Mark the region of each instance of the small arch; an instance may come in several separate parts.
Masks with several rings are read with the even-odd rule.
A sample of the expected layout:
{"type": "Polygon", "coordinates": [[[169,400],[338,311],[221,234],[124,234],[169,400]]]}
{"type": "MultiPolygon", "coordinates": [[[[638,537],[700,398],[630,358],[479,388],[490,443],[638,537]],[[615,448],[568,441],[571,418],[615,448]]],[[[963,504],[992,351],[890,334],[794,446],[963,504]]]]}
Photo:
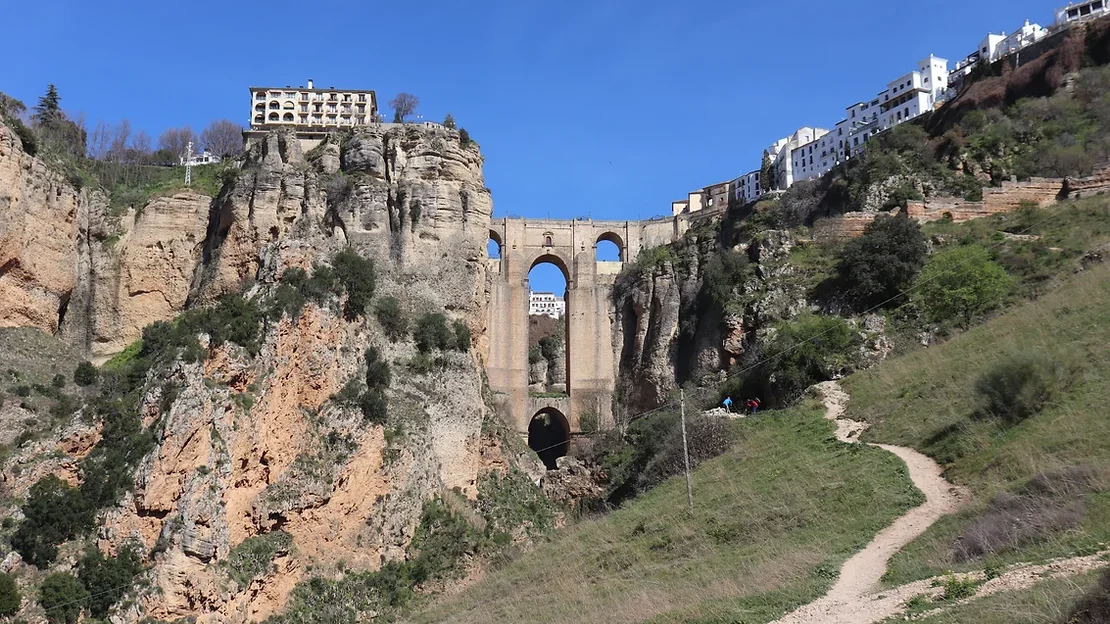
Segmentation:
{"type": "Polygon", "coordinates": [[[533,261],[529,267],[529,273],[538,265],[546,263],[550,263],[559,269],[562,273],[568,285],[568,290],[570,285],[570,272],[567,265],[562,258],[557,255],[548,253],[544,253],[539,256],[533,261]]]}
{"type": "Polygon", "coordinates": [[[283,121],[288,122],[292,122],[294,121],[294,117],[293,113],[286,112],[283,117],[283,121]]]}
{"type": "Polygon", "coordinates": [[[275,112],[271,112],[269,115],[269,121],[279,121],[280,117],[279,113],[275,112]]]}
{"type": "Polygon", "coordinates": [[[597,261],[617,261],[621,262],[625,261],[625,248],[623,239],[614,232],[605,232],[599,236],[595,243],[595,253],[597,261]]]}
{"type": "Polygon", "coordinates": [[[280,104],[278,101],[274,100],[269,103],[269,108],[272,110],[279,110],[280,108],[280,104]]]}
{"type": "Polygon", "coordinates": [[[259,114],[254,117],[255,124],[256,123],[262,123],[266,120],[264,114],[259,114]]]}
{"type": "Polygon", "coordinates": [[[555,408],[548,407],[542,409],[535,414],[530,421],[528,429],[528,443],[530,448],[535,451],[548,470],[557,469],[557,459],[566,455],[570,436],[569,422],[563,414],[555,408]]]}
{"type": "Polygon", "coordinates": [[[260,103],[256,104],[255,109],[257,111],[264,112],[265,110],[265,104],[260,102],[260,103]]]}
{"type": "Polygon", "coordinates": [[[283,104],[283,108],[287,110],[291,110],[295,109],[295,104],[291,101],[287,101],[283,104]]]}
{"type": "Polygon", "coordinates": [[[503,246],[502,240],[498,232],[491,229],[489,232],[489,239],[487,245],[487,254],[490,259],[500,259],[501,257],[503,246]]]}

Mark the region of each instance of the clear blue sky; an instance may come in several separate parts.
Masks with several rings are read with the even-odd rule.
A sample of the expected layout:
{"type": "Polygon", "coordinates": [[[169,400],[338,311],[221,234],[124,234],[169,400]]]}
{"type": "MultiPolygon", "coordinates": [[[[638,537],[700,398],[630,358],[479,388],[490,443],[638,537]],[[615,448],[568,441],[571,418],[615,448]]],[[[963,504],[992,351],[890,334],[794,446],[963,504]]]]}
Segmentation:
{"type": "Polygon", "coordinates": [[[210,120],[224,117],[246,124],[250,110],[248,85],[301,85],[311,76],[321,86],[376,89],[382,107],[396,92],[411,92],[421,99],[419,114],[437,121],[449,110],[482,146],[496,216],[638,218],[669,213],[670,202],[691,190],[757,169],[763,147],[801,125],[833,126],[848,104],[871,97],[931,52],[954,61],[971,52],[987,31],[1013,31],[1026,17],[1047,27],[1060,0],[939,0],[932,2],[795,0],[540,2],[534,0],[408,3],[307,1],[297,2],[57,0],[50,2],[7,2],[0,46],[0,90],[33,105],[49,82],[58,85],[67,112],[84,112],[89,122],[126,118],[155,137],[167,127],[189,124],[199,131],[210,120]]]}

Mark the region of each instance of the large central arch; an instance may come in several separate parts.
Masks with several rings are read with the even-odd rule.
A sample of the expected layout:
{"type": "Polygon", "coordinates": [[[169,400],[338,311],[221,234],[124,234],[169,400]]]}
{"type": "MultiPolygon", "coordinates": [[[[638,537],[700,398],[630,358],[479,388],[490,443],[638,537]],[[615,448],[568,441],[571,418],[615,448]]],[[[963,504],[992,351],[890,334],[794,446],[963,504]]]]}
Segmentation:
{"type": "Polygon", "coordinates": [[[686,224],[672,218],[642,221],[540,220],[505,218],[491,222],[490,238],[500,249],[500,259],[489,259],[489,300],[487,370],[490,386],[500,409],[521,435],[528,435],[536,410],[528,389],[528,274],[537,263],[550,262],[562,270],[567,281],[566,348],[568,396],[557,411],[566,423],[567,436],[579,435],[584,417],[605,429],[613,424],[613,397],[617,373],[614,341],[612,287],[625,261],[635,258],[641,249],[667,244],[678,238],[686,224]],[[618,261],[597,261],[596,252],[598,241],[612,241],[621,253],[618,261]]]}
{"type": "Polygon", "coordinates": [[[528,445],[537,454],[548,469],[555,469],[557,465],[557,459],[566,455],[571,432],[568,420],[561,412],[554,408],[546,407],[537,412],[531,417],[528,428],[528,445]]]}

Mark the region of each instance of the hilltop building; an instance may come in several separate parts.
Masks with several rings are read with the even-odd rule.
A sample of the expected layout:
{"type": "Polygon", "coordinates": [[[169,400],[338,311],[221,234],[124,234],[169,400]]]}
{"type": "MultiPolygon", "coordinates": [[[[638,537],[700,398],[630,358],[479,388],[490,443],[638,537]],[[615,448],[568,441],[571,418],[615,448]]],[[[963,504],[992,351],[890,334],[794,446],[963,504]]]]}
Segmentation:
{"type": "Polygon", "coordinates": [[[1077,22],[1084,21],[1102,16],[1110,9],[1110,0],[1090,0],[1090,1],[1078,3],[1072,3],[1065,7],[1061,8],[1056,11],[1056,26],[1062,26],[1067,25],[1073,22],[1077,22]]]}
{"type": "Polygon", "coordinates": [[[208,164],[215,164],[220,162],[221,158],[217,155],[213,154],[210,150],[206,149],[201,154],[194,154],[187,160],[184,155],[179,157],[179,164],[183,166],[188,164],[194,166],[208,164]]]}
{"type": "Polygon", "coordinates": [[[249,130],[244,133],[248,140],[253,136],[259,136],[272,129],[287,127],[293,128],[300,139],[322,140],[327,133],[341,129],[361,126],[376,122],[378,111],[375,90],[339,90],[332,87],[325,89],[315,87],[312,79],[308,79],[306,87],[250,87],[251,111],[249,130]]]}
{"type": "Polygon", "coordinates": [[[548,292],[529,292],[529,306],[528,315],[533,316],[545,315],[555,319],[562,318],[565,313],[566,307],[564,298],[548,292]]]}

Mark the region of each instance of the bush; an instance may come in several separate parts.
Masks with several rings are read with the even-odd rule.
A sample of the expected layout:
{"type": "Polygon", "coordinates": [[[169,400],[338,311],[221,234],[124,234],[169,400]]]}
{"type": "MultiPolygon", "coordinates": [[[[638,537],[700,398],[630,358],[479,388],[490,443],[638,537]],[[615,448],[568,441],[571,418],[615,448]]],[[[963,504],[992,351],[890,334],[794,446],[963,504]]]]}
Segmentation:
{"type": "Polygon", "coordinates": [[[377,347],[368,347],[365,352],[365,357],[367,369],[365,379],[367,388],[381,390],[388,388],[391,382],[391,374],[388,362],[381,359],[377,347]]]}
{"type": "Polygon", "coordinates": [[[14,392],[17,396],[24,398],[29,397],[32,389],[29,385],[23,384],[15,387],[14,392]]]}
{"type": "Polygon", "coordinates": [[[51,475],[41,479],[30,487],[27,502],[21,507],[25,516],[11,539],[12,547],[19,552],[26,561],[43,570],[57,557],[57,545],[82,533],[93,526],[93,513],[79,489],[71,486],[55,476],[51,475]]]}
{"type": "Polygon", "coordinates": [[[471,331],[468,325],[462,319],[458,319],[453,322],[454,336],[454,346],[458,351],[465,352],[469,351],[471,344],[471,331]]]}
{"type": "Polygon", "coordinates": [[[65,375],[59,373],[54,376],[52,380],[52,386],[59,389],[64,388],[66,384],[66,379],[65,375]]]}
{"type": "Polygon", "coordinates": [[[472,140],[468,132],[465,128],[459,129],[459,134],[460,144],[464,147],[469,146],[472,140]]]}
{"type": "Polygon", "coordinates": [[[141,560],[137,552],[132,547],[124,547],[117,557],[106,557],[97,549],[93,548],[78,561],[78,578],[89,594],[87,604],[91,617],[103,619],[107,617],[112,607],[126,594],[133,584],[135,578],[142,570],[141,560]]]}
{"type": "Polygon", "coordinates": [[[959,319],[966,325],[976,316],[998,306],[1009,292],[1011,280],[1003,268],[991,259],[988,251],[976,244],[945,249],[933,255],[923,269],[916,285],[915,302],[928,319],[933,322],[942,322],[959,319]]]}
{"type": "Polygon", "coordinates": [[[879,215],[866,229],[862,236],[848,242],[841,251],[836,269],[836,285],[843,290],[852,305],[859,310],[888,304],[912,284],[925,259],[927,250],[924,237],[917,223],[903,216],[879,215]]]}
{"type": "Polygon", "coordinates": [[[405,338],[408,333],[408,320],[401,308],[399,300],[394,297],[386,297],[378,300],[375,306],[375,312],[384,332],[390,341],[396,342],[405,338]]]}
{"type": "Polygon", "coordinates": [[[1015,424],[1037,413],[1065,386],[1068,374],[1062,367],[1040,354],[1024,353],[1010,357],[982,375],[975,383],[975,392],[979,399],[981,414],[1001,419],[1008,424],[1015,424]]]}
{"type": "Polygon", "coordinates": [[[940,599],[947,601],[958,601],[975,595],[981,583],[971,577],[958,577],[954,575],[945,579],[943,583],[944,591],[940,599]]]}
{"type": "Polygon", "coordinates": [[[230,550],[227,561],[227,565],[230,575],[242,588],[246,588],[253,580],[269,573],[272,568],[272,561],[277,554],[284,554],[289,552],[293,545],[293,539],[291,535],[279,530],[247,538],[230,550]]]}
{"type": "Polygon", "coordinates": [[[186,315],[186,325],[192,327],[195,332],[209,333],[213,347],[229,341],[240,345],[252,356],[259,353],[262,315],[255,301],[236,293],[223,295],[219,298],[216,307],[198,311],[193,315],[186,315]]]}
{"type": "Polygon", "coordinates": [[[13,575],[5,573],[0,573],[0,616],[11,616],[18,612],[21,606],[22,598],[13,575]]]}
{"type": "Polygon", "coordinates": [[[96,383],[99,376],[99,370],[90,362],[86,360],[80,362],[77,366],[73,374],[74,382],[77,386],[85,387],[96,383]]]}
{"type": "Polygon", "coordinates": [[[417,348],[422,352],[426,353],[434,349],[448,349],[453,346],[454,338],[452,331],[447,325],[447,318],[441,313],[427,313],[418,320],[414,333],[417,348]]]}
{"type": "Polygon", "coordinates": [[[372,261],[361,256],[352,249],[348,248],[339,253],[334,259],[335,275],[346,291],[347,297],[345,309],[345,314],[349,319],[364,315],[367,306],[372,298],[376,284],[376,278],[372,261]]]}
{"type": "Polygon", "coordinates": [[[1110,569],[1106,569],[1102,574],[1097,585],[1086,595],[1078,601],[1070,611],[1068,616],[1064,621],[1070,624],[1104,624],[1110,621],[1110,569]]]}
{"type": "Polygon", "coordinates": [[[760,396],[764,406],[789,404],[801,396],[808,387],[816,383],[832,379],[835,375],[850,372],[859,338],[855,331],[840,317],[803,314],[791,321],[780,324],[774,337],[761,352],[750,354],[757,359],[754,365],[742,361],[737,365],[749,369],[745,374],[736,378],[724,388],[727,396],[760,396]]]}
{"type": "Polygon", "coordinates": [[[77,578],[69,574],[60,572],[46,576],[39,589],[39,603],[44,610],[47,621],[53,624],[76,624],[86,603],[89,599],[89,593],[77,578]]]}

